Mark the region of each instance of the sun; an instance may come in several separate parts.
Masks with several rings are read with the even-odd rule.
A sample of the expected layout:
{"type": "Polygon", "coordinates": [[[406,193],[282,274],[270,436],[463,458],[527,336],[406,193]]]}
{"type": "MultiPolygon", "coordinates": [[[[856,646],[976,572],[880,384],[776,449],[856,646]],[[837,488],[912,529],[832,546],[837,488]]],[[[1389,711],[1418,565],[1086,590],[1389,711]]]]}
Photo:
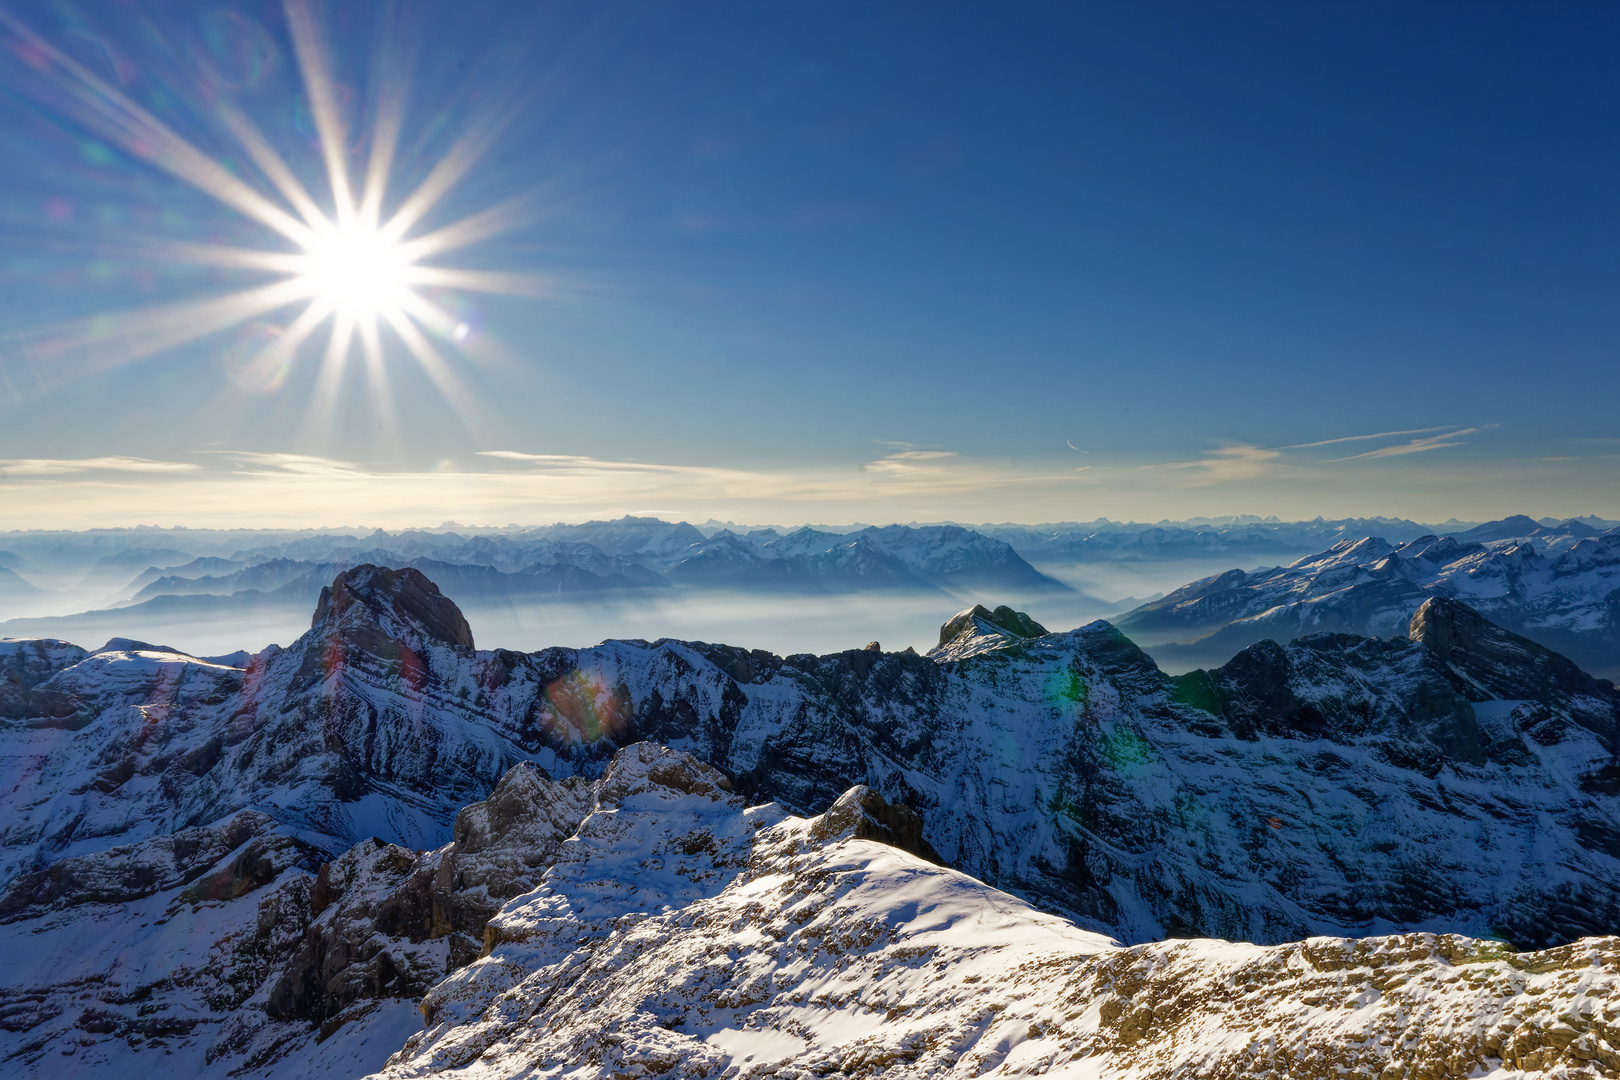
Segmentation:
{"type": "Polygon", "coordinates": [[[410,305],[409,276],[414,268],[406,247],[375,225],[349,216],[347,220],[322,223],[305,243],[301,269],[294,275],[308,290],[312,299],[341,319],[358,323],[381,320],[392,323],[402,317],[410,305]]]}
{"type": "Polygon", "coordinates": [[[404,131],[407,65],[383,64],[367,132],[348,131],[327,49],[309,0],[285,0],[283,9],[317,138],[329,192],[307,189],[293,166],[223,90],[209,98],[214,120],[235,141],[237,162],[214,158],[115,87],[0,8],[0,39],[9,33],[12,50],[29,57],[41,100],[138,159],[187,183],[267,230],[269,243],[256,247],[174,241],[151,244],[154,256],[178,262],[262,272],[266,283],[209,298],[96,316],[40,337],[40,350],[60,359],[80,353],[102,368],[166,351],[285,311],[284,323],[236,373],[243,386],[273,390],[285,384],[284,376],[326,330],[314,387],[316,415],[328,414],[342,386],[351,352],[357,344],[377,402],[387,402],[384,332],[414,360],[458,413],[467,408],[455,367],[473,356],[469,323],[445,308],[445,294],[459,290],[537,298],[553,296],[552,284],[529,274],[450,267],[431,263],[534,219],[538,213],[532,198],[521,196],[424,230],[450,191],[471,171],[518,113],[506,107],[472,119],[444,156],[433,163],[411,191],[395,191],[394,154],[404,131]]]}

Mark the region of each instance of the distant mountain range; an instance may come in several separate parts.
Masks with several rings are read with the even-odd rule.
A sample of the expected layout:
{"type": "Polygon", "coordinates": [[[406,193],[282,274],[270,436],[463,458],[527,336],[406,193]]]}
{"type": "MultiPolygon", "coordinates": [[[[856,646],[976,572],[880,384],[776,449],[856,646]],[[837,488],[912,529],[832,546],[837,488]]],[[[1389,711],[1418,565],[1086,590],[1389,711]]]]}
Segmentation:
{"type": "Polygon", "coordinates": [[[1326,550],[1284,566],[1247,571],[1235,569],[1197,581],[1117,618],[1121,630],[1167,659],[1186,664],[1219,664],[1241,649],[1261,640],[1285,641],[1307,633],[1330,631],[1382,637],[1400,632],[1428,597],[1459,598],[1505,627],[1567,655],[1589,669],[1608,676],[1620,675],[1620,527],[1602,531],[1578,522],[1547,527],[1521,517],[1477,527],[1453,537],[1422,536],[1397,545],[1378,537],[1342,540],[1326,550]]]}
{"type": "MultiPolygon", "coordinates": [[[[1183,566],[1195,573],[1231,560],[1234,565],[1133,609],[1116,620],[1126,632],[1176,667],[1220,664],[1246,645],[1325,629],[1371,635],[1397,634],[1428,595],[1463,597],[1499,622],[1604,674],[1620,674],[1620,599],[1614,523],[1595,518],[1540,521],[1519,515],[1485,523],[1451,523],[1448,530],[1387,518],[1279,522],[1254,518],[1143,525],[1103,521],[1044,525],[896,525],[849,530],[708,528],[644,517],[530,528],[349,533],[139,529],[84,533],[10,533],[0,538],[0,616],[26,607],[35,617],[0,621],[0,634],[61,633],[37,615],[53,596],[91,599],[51,614],[83,611],[78,632],[121,618],[107,609],[136,606],[155,620],[246,617],[268,606],[287,613],[309,606],[336,572],[363,563],[416,567],[462,604],[484,611],[508,605],[729,593],[755,596],[1006,597],[1028,601],[1069,595],[1090,605],[1088,618],[1128,607],[1078,593],[1058,578],[1076,566],[1183,566]]],[[[1067,576],[1089,590],[1085,574],[1067,576]]]]}
{"type": "MultiPolygon", "coordinates": [[[[338,570],[367,562],[416,567],[428,573],[462,603],[481,604],[616,594],[675,588],[814,595],[880,592],[935,594],[981,590],[1011,595],[1073,590],[1034,568],[1007,543],[955,525],[871,527],[847,533],[759,530],[744,535],[722,530],[707,535],[687,523],[628,517],[621,520],[477,534],[419,531],[349,535],[303,535],[239,548],[227,555],[199,554],[142,543],[103,554],[104,543],[85,550],[81,533],[50,537],[14,533],[6,541],[31,549],[39,561],[59,564],[78,555],[78,588],[108,588],[121,606],[177,597],[239,597],[244,604],[267,602],[309,604],[338,570]]],[[[22,577],[0,565],[0,602],[10,589],[40,591],[22,577]]],[[[219,535],[212,535],[201,547],[219,547],[219,535]]]]}
{"type": "Polygon", "coordinates": [[[1450,536],[1470,543],[1552,533],[1589,536],[1620,524],[1597,518],[1539,521],[1520,514],[1494,522],[1426,525],[1402,519],[1364,518],[1286,522],[1251,517],[1201,522],[1118,523],[1105,520],[1035,526],[1007,524],[978,526],[982,534],[1006,541],[1024,557],[1038,563],[1083,562],[1104,559],[1157,559],[1221,553],[1261,557],[1290,552],[1301,554],[1318,551],[1341,542],[1375,536],[1401,543],[1427,535],[1450,536]]]}

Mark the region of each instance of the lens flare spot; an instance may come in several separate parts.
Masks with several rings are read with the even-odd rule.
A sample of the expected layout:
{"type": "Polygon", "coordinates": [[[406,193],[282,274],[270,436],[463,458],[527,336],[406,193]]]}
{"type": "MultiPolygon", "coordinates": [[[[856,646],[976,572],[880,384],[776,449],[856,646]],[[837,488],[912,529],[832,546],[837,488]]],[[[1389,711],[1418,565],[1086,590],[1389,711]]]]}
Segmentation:
{"type": "Polygon", "coordinates": [[[221,355],[221,361],[226,374],[237,386],[252,393],[268,394],[280,390],[291,370],[291,352],[281,347],[286,334],[282,327],[264,322],[255,322],[239,329],[221,355]]]}
{"type": "Polygon", "coordinates": [[[1047,700],[1063,711],[1078,713],[1084,711],[1090,701],[1090,689],[1087,681],[1081,672],[1071,667],[1057,672],[1047,680],[1045,689],[1047,700]]]}
{"type": "Polygon", "coordinates": [[[222,85],[238,89],[254,89],[261,85],[275,63],[278,51],[270,35],[260,24],[239,13],[221,10],[204,16],[202,27],[203,37],[209,58],[213,61],[212,74],[222,85]]]}
{"type": "Polygon", "coordinates": [[[633,708],[623,684],[611,687],[598,674],[576,669],[547,685],[540,721],[560,742],[589,743],[618,736],[628,730],[633,708]]]}

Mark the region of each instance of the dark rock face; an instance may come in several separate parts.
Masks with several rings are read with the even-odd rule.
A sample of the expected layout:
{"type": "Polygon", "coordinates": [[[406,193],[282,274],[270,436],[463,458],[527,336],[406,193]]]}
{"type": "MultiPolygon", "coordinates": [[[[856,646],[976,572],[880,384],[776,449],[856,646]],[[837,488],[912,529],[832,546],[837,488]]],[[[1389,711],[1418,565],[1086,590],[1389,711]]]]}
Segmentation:
{"type": "Polygon", "coordinates": [[[36,727],[73,727],[79,719],[77,705],[70,697],[42,686],[56,674],[81,661],[89,655],[85,650],[64,642],[47,639],[0,642],[0,721],[9,720],[27,722],[36,727]]]}
{"type": "Polygon", "coordinates": [[[935,864],[943,865],[943,860],[923,836],[923,818],[904,804],[889,804],[881,795],[864,785],[858,785],[840,797],[818,820],[811,834],[819,840],[845,835],[880,842],[907,851],[935,864]]]}
{"type": "MultiPolygon", "coordinates": [[[[1455,689],[1444,666],[1427,653],[1406,643],[1326,633],[1298,639],[1286,648],[1266,640],[1243,651],[1218,670],[1193,673],[1175,680],[1187,700],[1222,718],[1237,738],[1256,739],[1265,736],[1307,739],[1322,738],[1347,744],[1359,739],[1382,736],[1425,747],[1425,756],[1478,764],[1487,758],[1469,701],[1455,689]],[[1343,681],[1345,671],[1378,672],[1383,678],[1343,681]],[[1341,685],[1345,692],[1322,694],[1321,687],[1341,685]]],[[[1518,760],[1511,747],[1505,749],[1511,760],[1518,760]]]]}
{"type": "Polygon", "coordinates": [[[312,629],[321,630],[323,625],[360,635],[359,645],[364,648],[375,640],[367,630],[389,635],[384,639],[392,642],[421,635],[434,642],[470,649],[474,647],[471,629],[457,606],[441,594],[437,586],[419,571],[410,567],[397,571],[366,564],[339,573],[330,587],[323,588],[312,622],[312,629]],[[357,617],[349,614],[358,607],[357,617]]]}
{"type": "Polygon", "coordinates": [[[257,811],[244,811],[220,826],[185,829],[136,844],[59,860],[44,869],[15,878],[0,896],[0,922],[11,922],[82,904],[120,904],[185,886],[181,899],[195,903],[213,899],[232,899],[269,883],[288,867],[314,868],[321,853],[291,837],[275,834],[271,818],[257,811]]]}
{"type": "Polygon", "coordinates": [[[1410,639],[1421,643],[1449,669],[1462,691],[1473,701],[1501,699],[1534,701],[1567,714],[1580,725],[1602,738],[1615,750],[1615,693],[1613,683],[1591,677],[1568,659],[1536,643],[1493,624],[1470,607],[1452,598],[1434,597],[1425,601],[1411,620],[1410,639]]]}
{"type": "Polygon", "coordinates": [[[419,995],[446,973],[444,963],[429,950],[412,950],[408,945],[426,939],[429,921],[427,889],[418,880],[418,859],[414,852],[378,841],[361,844],[340,858],[322,866],[311,891],[311,915],[316,919],[269,993],[265,1012],[277,1019],[331,1020],[356,1001],[419,995]],[[399,936],[404,942],[387,940],[399,936]]]}

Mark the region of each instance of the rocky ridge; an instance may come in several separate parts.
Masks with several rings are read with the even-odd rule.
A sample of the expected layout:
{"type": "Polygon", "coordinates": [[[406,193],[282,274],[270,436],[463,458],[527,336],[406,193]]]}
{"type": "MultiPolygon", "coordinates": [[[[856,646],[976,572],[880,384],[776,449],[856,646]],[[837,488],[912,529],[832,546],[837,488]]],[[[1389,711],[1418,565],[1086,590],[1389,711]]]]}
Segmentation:
{"type": "Polygon", "coordinates": [[[939,644],[927,654],[930,658],[956,660],[1000,649],[1046,635],[1048,631],[1025,614],[1003,604],[992,611],[980,604],[956,614],[941,627],[939,644]]]}
{"type": "Polygon", "coordinates": [[[1106,622],[1055,635],[1011,612],[969,612],[935,657],[867,650],[786,658],[704,643],[611,641],[591,649],[476,653],[461,616],[418,572],[359,568],[339,576],[306,637],[233,667],[129,644],[89,656],[61,645],[16,647],[34,666],[2,734],[15,785],[0,839],[5,874],[39,873],[59,859],[216,822],[249,807],[314,849],[336,854],[369,835],[423,850],[449,841],[458,809],[483,798],[513,765],[530,761],[549,776],[598,775],[618,747],[649,739],[719,766],[749,798],[812,814],[858,783],[921,813],[927,840],[948,864],[1128,941],[1186,932],[1269,942],[1317,934],[1439,929],[1501,934],[1523,945],[1550,944],[1603,929],[1620,895],[1613,687],[1451,603],[1418,619],[1418,640],[1314,634],[1284,647],[1262,642],[1218,669],[1170,678],[1106,622]],[[1437,610],[1467,639],[1436,649],[1437,610]]]}

